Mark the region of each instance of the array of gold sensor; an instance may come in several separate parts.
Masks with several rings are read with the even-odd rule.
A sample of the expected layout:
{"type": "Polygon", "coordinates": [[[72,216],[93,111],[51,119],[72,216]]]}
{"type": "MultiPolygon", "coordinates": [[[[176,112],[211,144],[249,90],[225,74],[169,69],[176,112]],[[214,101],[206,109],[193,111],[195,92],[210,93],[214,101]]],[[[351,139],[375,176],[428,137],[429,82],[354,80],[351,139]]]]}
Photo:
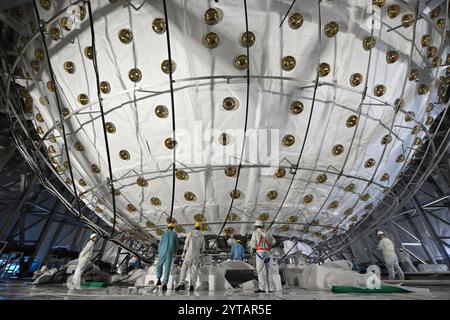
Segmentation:
{"type": "MultiPolygon", "coordinates": [[[[436,67],[442,63],[441,58],[436,56],[437,48],[429,45],[433,42],[430,34],[421,36],[421,47],[427,47],[427,58],[432,59],[431,66],[436,67]]],[[[206,24],[212,26],[217,24],[224,18],[221,9],[211,8],[204,13],[204,20],[206,24]]],[[[214,32],[209,32],[203,38],[204,45],[211,49],[217,48],[220,43],[220,36],[214,32]]],[[[303,25],[304,19],[300,13],[292,13],[288,20],[289,27],[295,31],[303,25]]],[[[256,41],[256,35],[250,31],[242,34],[240,38],[241,47],[252,47],[256,41]]],[[[324,28],[324,34],[331,39],[339,32],[339,24],[333,21],[326,24],[324,28]]],[[[281,68],[285,71],[292,71],[296,65],[296,59],[292,56],[284,56],[281,61],[281,68]]],[[[248,68],[249,61],[245,54],[240,54],[234,60],[234,66],[239,70],[244,70],[248,68]]],[[[44,54],[42,49],[36,49],[35,54],[36,60],[30,61],[31,69],[36,72],[40,71],[39,61],[44,61],[44,54]]],[[[228,111],[236,110],[240,104],[235,97],[226,97],[223,102],[223,108],[228,111]]],[[[166,30],[166,25],[163,18],[155,18],[152,24],[153,31],[158,34],[163,34],[166,30]]],[[[118,34],[119,40],[126,45],[133,41],[133,33],[128,29],[121,29],[118,34]]],[[[164,60],[161,64],[161,70],[167,74],[175,72],[177,66],[175,61],[164,60]]],[[[376,46],[376,39],[372,36],[366,36],[361,43],[364,50],[370,50],[376,46]]],[[[395,19],[400,13],[401,9],[399,5],[394,4],[387,7],[388,18],[395,19]]],[[[138,82],[142,80],[142,72],[137,68],[133,68],[128,73],[129,79],[133,82],[138,82]]],[[[327,63],[320,63],[318,67],[318,77],[326,77],[330,72],[332,67],[327,63]]],[[[355,73],[350,76],[349,82],[353,88],[359,85],[364,81],[361,73],[355,73]]],[[[399,60],[400,56],[399,52],[391,50],[386,53],[386,63],[391,64],[399,60]]],[[[290,107],[290,113],[299,115],[304,109],[303,103],[295,100],[290,107]]],[[[167,118],[169,113],[167,107],[159,104],[155,109],[156,116],[160,118],[167,118]]],[[[406,28],[413,24],[415,18],[410,14],[404,14],[401,19],[402,26],[406,28]]],[[[76,71],[76,65],[71,61],[65,61],[63,68],[68,73],[73,75],[76,71]]],[[[295,142],[295,137],[287,134],[282,140],[282,145],[286,147],[292,146],[295,142]]],[[[376,85],[373,92],[375,96],[380,97],[386,93],[386,86],[376,85]]],[[[103,94],[111,93],[111,85],[106,81],[102,81],[99,88],[103,94]]],[[[355,115],[351,115],[346,122],[347,127],[354,127],[357,123],[359,118],[355,115]]],[[[332,147],[332,154],[336,156],[343,153],[344,148],[340,143],[332,147]]],[[[52,39],[58,40],[62,37],[58,28],[52,28],[49,33],[52,39]]],[[[89,97],[83,93],[76,98],[81,105],[89,105],[89,97]]],[[[410,69],[409,81],[417,81],[419,74],[419,69],[410,69]]],[[[182,170],[177,170],[176,177],[180,180],[189,180],[189,174],[182,170]]],[[[236,167],[230,166],[224,169],[225,175],[231,177],[236,175],[236,167]]],[[[418,88],[418,95],[428,94],[430,88],[425,84],[421,84],[418,88]]],[[[60,19],[60,26],[67,31],[71,30],[66,16],[60,19]]],[[[186,201],[197,201],[196,194],[187,191],[184,196],[186,201]]],[[[266,196],[268,200],[275,200],[278,196],[277,190],[270,190],[266,196]]],[[[219,142],[224,145],[228,144],[231,138],[226,134],[219,136],[219,142]]],[[[130,160],[130,155],[127,150],[120,150],[119,155],[122,160],[130,160]]],[[[148,187],[148,181],[143,177],[139,177],[136,182],[140,187],[148,187]]],[[[116,132],[116,126],[109,121],[106,125],[107,132],[112,134],[116,132]]],[[[177,144],[170,138],[166,138],[165,142],[166,148],[173,149],[177,144]]],[[[86,47],[83,52],[88,59],[93,59],[92,47],[86,47]]],[[[327,181],[326,173],[318,175],[315,183],[323,183],[327,181]]],[[[50,9],[51,0],[40,0],[41,6],[46,10],[50,9]]],[[[308,194],[303,197],[303,203],[307,204],[313,202],[313,194],[308,194]]],[[[285,168],[279,168],[275,174],[276,177],[281,178],[285,176],[286,172],[285,168]]],[[[372,168],[375,164],[375,160],[371,158],[365,161],[365,168],[372,168]]],[[[233,190],[229,196],[238,200],[241,196],[240,190],[233,190]]],[[[156,197],[151,197],[151,204],[155,206],[161,206],[161,200],[156,197]]],[[[381,144],[389,144],[392,140],[391,135],[386,135],[381,140],[381,144]]],[[[445,19],[440,18],[437,22],[437,27],[442,30],[445,28],[445,19]]],[[[381,8],[385,4],[385,0],[374,0],[373,4],[381,8]]],[[[84,147],[80,142],[76,142],[74,148],[78,151],[84,151],[84,147]]],[[[80,6],[80,19],[84,20],[86,13],[84,7],[80,6]]],[[[437,17],[440,13],[440,8],[431,11],[431,18],[437,17]]],[[[350,192],[354,191],[355,185],[352,183],[345,187],[345,191],[350,192]]],[[[329,205],[330,210],[338,207],[338,201],[332,201],[329,205]]],[[[49,80],[46,87],[51,91],[55,90],[54,84],[49,80]]],[[[100,173],[100,168],[93,163],[92,168],[93,173],[100,173]]],[[[360,196],[361,200],[366,201],[370,200],[370,193],[360,196]]],[[[128,204],[127,211],[135,213],[136,209],[132,204],[128,204]]],[[[260,220],[267,221],[270,217],[266,213],[259,216],[260,220]]],[[[389,173],[384,173],[380,180],[386,182],[389,178],[389,173]]],[[[235,231],[231,226],[225,229],[225,234],[231,234],[235,231]]],[[[297,221],[297,216],[290,216],[287,221],[292,223],[297,221]]],[[[405,117],[405,121],[411,121],[415,114],[411,113],[405,117]]],[[[237,214],[231,213],[229,220],[233,221],[237,220],[237,214]]],[[[401,162],[405,160],[404,155],[399,155],[395,162],[401,162]]],[[[282,225],[280,231],[289,231],[289,225],[282,225]]],[[[35,118],[39,122],[43,122],[42,116],[38,113],[35,118]]],[[[81,178],[79,182],[80,186],[86,186],[86,182],[81,178]]],[[[426,124],[430,125],[434,119],[427,117],[426,124]]],[[[353,214],[350,208],[345,211],[346,216],[353,214]]],[[[67,116],[69,113],[66,107],[63,111],[63,116],[67,116]]],[[[181,226],[177,226],[177,232],[185,232],[181,226]]],[[[433,109],[430,103],[427,107],[427,113],[433,109]]],[[[415,145],[421,144],[420,138],[416,138],[415,145]]],[[[374,204],[370,204],[366,206],[367,211],[372,208],[374,204]]],[[[154,227],[154,223],[148,222],[146,227],[154,227]]],[[[311,225],[319,225],[317,218],[311,225]]],[[[326,226],[327,230],[333,228],[331,224],[326,226]]],[[[158,235],[162,234],[162,229],[157,229],[158,235]]],[[[102,212],[101,208],[97,207],[96,212],[102,212]]],[[[319,231],[315,236],[323,237],[319,231]]],[[[447,57],[446,63],[450,63],[450,57],[447,57]]],[[[50,145],[49,151],[55,151],[50,145]]],[[[30,105],[29,97],[25,96],[30,105]]],[[[402,103],[396,100],[396,105],[402,103]]],[[[356,215],[351,220],[357,220],[356,215]]],[[[208,226],[204,223],[205,231],[208,226]]]]}

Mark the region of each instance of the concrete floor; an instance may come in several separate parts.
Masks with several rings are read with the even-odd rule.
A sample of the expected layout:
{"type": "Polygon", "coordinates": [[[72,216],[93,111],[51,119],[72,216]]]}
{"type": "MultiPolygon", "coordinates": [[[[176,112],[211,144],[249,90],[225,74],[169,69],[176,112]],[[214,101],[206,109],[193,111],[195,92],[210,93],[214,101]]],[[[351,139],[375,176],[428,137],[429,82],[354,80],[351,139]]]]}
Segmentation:
{"type": "Polygon", "coordinates": [[[435,300],[450,300],[450,287],[440,286],[430,287],[430,293],[414,293],[368,294],[335,294],[330,292],[312,291],[297,288],[287,290],[283,293],[261,294],[256,294],[251,290],[238,290],[218,291],[213,293],[205,292],[177,294],[176,293],[156,294],[138,293],[140,294],[130,294],[127,287],[85,288],[81,290],[68,290],[65,285],[46,285],[32,286],[28,282],[18,281],[4,281],[0,283],[0,300],[94,300],[153,300],[200,299],[207,300],[211,299],[230,300],[236,299],[245,300],[261,300],[265,299],[278,300],[435,300]]]}

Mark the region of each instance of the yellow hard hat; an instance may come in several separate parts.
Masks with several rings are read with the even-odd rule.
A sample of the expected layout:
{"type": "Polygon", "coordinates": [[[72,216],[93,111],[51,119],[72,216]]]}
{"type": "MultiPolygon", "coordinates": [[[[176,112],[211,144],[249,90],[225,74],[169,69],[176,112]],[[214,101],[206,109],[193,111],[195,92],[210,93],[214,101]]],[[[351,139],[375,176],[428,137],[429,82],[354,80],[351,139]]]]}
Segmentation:
{"type": "Polygon", "coordinates": [[[168,223],[167,227],[169,228],[173,228],[174,227],[174,223],[170,222],[171,223],[168,223]]]}
{"type": "Polygon", "coordinates": [[[236,240],[237,243],[241,243],[241,240],[237,239],[239,240],[236,240]]]}
{"type": "Polygon", "coordinates": [[[202,226],[201,222],[195,222],[194,228],[201,228],[202,226]]]}

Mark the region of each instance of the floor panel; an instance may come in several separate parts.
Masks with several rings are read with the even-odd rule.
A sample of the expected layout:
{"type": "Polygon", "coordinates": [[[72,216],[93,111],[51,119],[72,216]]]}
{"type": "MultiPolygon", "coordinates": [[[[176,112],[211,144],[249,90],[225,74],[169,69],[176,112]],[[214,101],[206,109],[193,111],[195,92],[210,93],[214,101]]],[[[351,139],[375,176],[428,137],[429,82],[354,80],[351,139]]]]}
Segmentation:
{"type": "Polygon", "coordinates": [[[155,294],[150,294],[141,292],[137,294],[130,294],[127,287],[117,287],[113,286],[105,288],[84,288],[80,290],[68,290],[65,285],[47,285],[33,286],[26,282],[12,281],[5,281],[0,284],[0,299],[29,300],[29,299],[64,300],[91,299],[100,300],[135,299],[139,300],[178,299],[214,299],[231,300],[235,299],[252,300],[264,299],[285,300],[355,300],[359,299],[370,300],[415,300],[450,299],[450,287],[439,286],[431,287],[429,293],[414,293],[368,294],[335,294],[330,292],[312,291],[301,289],[290,289],[286,290],[282,293],[260,294],[253,293],[253,290],[244,290],[238,289],[234,290],[210,292],[200,292],[179,294],[171,292],[164,294],[159,293],[155,294]]]}

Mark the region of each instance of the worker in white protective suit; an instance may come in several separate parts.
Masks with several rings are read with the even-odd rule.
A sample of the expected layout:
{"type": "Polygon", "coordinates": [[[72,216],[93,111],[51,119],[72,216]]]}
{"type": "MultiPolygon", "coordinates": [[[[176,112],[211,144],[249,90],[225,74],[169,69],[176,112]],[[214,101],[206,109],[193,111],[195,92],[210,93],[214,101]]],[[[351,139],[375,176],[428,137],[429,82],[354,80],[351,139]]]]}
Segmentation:
{"type": "Polygon", "coordinates": [[[399,280],[404,280],[404,275],[400,267],[399,262],[397,256],[395,252],[395,247],[392,241],[385,236],[383,231],[377,231],[377,235],[380,241],[377,249],[382,250],[385,265],[388,270],[389,276],[389,280],[395,279],[395,272],[397,272],[399,280]]]}
{"type": "Polygon", "coordinates": [[[407,251],[403,248],[400,248],[399,251],[399,258],[400,264],[401,262],[404,268],[405,268],[407,272],[418,272],[411,260],[410,256],[407,251]]]}
{"type": "Polygon", "coordinates": [[[81,278],[86,267],[92,258],[94,246],[96,241],[99,237],[99,235],[95,233],[91,234],[90,239],[81,252],[80,252],[77,266],[72,278],[72,283],[75,289],[80,289],[81,287],[81,278]]]}
{"type": "Polygon", "coordinates": [[[189,271],[190,282],[189,291],[192,292],[195,290],[195,285],[199,277],[200,259],[201,254],[205,251],[205,241],[204,236],[200,231],[202,226],[200,222],[196,222],[194,226],[194,230],[189,233],[186,238],[183,250],[182,258],[183,262],[180,275],[180,283],[175,289],[176,292],[180,291],[185,290],[185,281],[189,271]]]}
{"type": "Polygon", "coordinates": [[[275,239],[270,235],[264,232],[263,228],[264,226],[263,222],[258,219],[255,223],[255,230],[252,235],[249,245],[250,252],[251,256],[255,251],[256,268],[256,272],[258,277],[259,287],[254,293],[267,293],[275,291],[275,285],[273,279],[273,257],[271,251],[272,246],[276,243],[275,239]]]}

